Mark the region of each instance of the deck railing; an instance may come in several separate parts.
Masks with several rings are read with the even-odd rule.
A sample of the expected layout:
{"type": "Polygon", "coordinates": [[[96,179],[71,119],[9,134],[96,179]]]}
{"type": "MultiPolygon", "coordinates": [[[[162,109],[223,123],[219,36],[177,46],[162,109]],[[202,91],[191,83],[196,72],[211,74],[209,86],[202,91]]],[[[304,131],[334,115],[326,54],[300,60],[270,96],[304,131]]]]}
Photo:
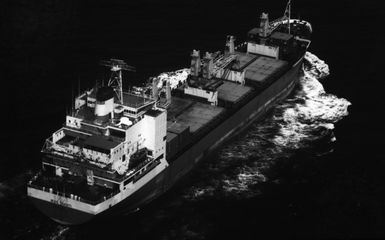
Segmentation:
{"type": "MultiPolygon", "coordinates": [[[[114,196],[120,192],[120,190],[116,190],[111,192],[111,193],[101,197],[99,200],[92,201],[80,196],[59,191],[51,187],[46,187],[36,184],[37,179],[42,176],[42,172],[38,172],[28,183],[27,185],[30,187],[44,191],[58,196],[64,197],[75,200],[76,201],[87,203],[87,204],[96,205],[107,200],[114,196]]],[[[157,159],[151,159],[150,161],[146,161],[142,162],[139,166],[136,167],[136,171],[133,171],[125,181],[125,185],[133,181],[135,182],[136,181],[145,175],[151,170],[159,164],[161,162],[157,159]],[[146,169],[139,174],[137,174],[145,165],[147,165],[146,169]]]]}
{"type": "Polygon", "coordinates": [[[34,181],[38,180],[35,177],[27,183],[28,187],[30,187],[44,191],[55,195],[68,198],[77,201],[93,205],[96,205],[107,200],[114,196],[120,192],[119,190],[116,190],[107,195],[103,196],[98,200],[89,200],[77,195],[67,193],[60,191],[57,190],[51,187],[45,187],[34,183],[34,181]]]}

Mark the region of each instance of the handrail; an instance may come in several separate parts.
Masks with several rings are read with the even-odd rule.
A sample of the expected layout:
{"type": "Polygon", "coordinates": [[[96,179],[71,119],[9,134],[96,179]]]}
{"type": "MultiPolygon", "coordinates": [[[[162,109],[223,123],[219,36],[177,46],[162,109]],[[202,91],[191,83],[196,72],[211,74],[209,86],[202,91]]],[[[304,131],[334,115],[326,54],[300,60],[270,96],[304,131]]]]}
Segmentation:
{"type": "Polygon", "coordinates": [[[96,205],[107,200],[114,196],[120,192],[119,190],[115,191],[114,191],[106,196],[102,196],[100,200],[93,201],[91,200],[85,199],[79,196],[58,191],[52,188],[48,188],[34,184],[33,184],[31,180],[27,185],[28,186],[37,189],[53,194],[60,196],[61,196],[72,199],[73,200],[82,202],[93,205],[96,205]]]}
{"type": "MultiPolygon", "coordinates": [[[[62,192],[49,187],[45,187],[32,183],[43,173],[39,172],[28,182],[28,184],[27,185],[34,188],[47,192],[68,198],[72,199],[73,200],[82,202],[93,205],[96,205],[107,200],[114,196],[120,192],[120,190],[116,190],[105,196],[101,197],[101,199],[99,200],[94,201],[83,198],[75,195],[62,192]]],[[[137,170],[131,173],[127,179],[131,179],[131,181],[136,181],[143,176],[161,162],[157,164],[156,163],[156,159],[152,159],[149,161],[144,161],[136,168],[137,170]],[[143,172],[137,176],[134,175],[146,166],[147,164],[148,168],[143,172]]]]}

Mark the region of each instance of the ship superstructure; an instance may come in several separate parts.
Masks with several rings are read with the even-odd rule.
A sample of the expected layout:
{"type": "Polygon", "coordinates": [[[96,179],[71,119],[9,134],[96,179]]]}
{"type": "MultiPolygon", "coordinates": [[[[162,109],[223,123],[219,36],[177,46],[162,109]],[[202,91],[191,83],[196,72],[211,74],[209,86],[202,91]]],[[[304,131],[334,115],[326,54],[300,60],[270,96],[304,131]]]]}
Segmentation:
{"type": "Polygon", "coordinates": [[[43,154],[42,169],[28,184],[28,194],[41,210],[56,221],[66,224],[76,224],[85,222],[98,215],[132,211],[155,198],[170,188],[198,162],[222,142],[261,116],[278,101],[287,96],[295,86],[304,55],[310,43],[311,25],[304,21],[290,19],[290,0],[283,17],[269,23],[268,14],[263,13],[260,18],[260,26],[249,31],[245,42],[236,46],[234,36],[226,36],[226,51],[202,54],[197,50],[193,50],[191,56],[190,73],[186,81],[171,89],[170,81],[160,82],[160,78],[153,78],[146,87],[135,88],[131,91],[123,90],[122,70],[134,71],[135,69],[121,60],[114,59],[103,61],[102,65],[110,67],[111,76],[106,86],[95,86],[76,97],[73,109],[66,117],[65,124],[47,139],[42,150],[43,154]]]}

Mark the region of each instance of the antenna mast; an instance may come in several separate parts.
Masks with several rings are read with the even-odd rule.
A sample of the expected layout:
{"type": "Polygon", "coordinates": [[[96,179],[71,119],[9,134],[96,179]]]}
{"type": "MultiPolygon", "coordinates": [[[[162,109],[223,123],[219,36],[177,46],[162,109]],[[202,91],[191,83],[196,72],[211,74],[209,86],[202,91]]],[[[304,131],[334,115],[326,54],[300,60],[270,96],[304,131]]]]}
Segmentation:
{"type": "Polygon", "coordinates": [[[111,73],[110,80],[109,78],[108,86],[112,87],[114,90],[121,104],[123,103],[123,95],[122,74],[122,70],[124,70],[134,72],[136,71],[135,67],[127,65],[123,60],[115,59],[109,59],[111,60],[106,60],[100,61],[100,65],[110,67],[111,73]]]}
{"type": "Polygon", "coordinates": [[[287,20],[288,30],[289,35],[291,31],[290,26],[291,10],[291,0],[289,0],[286,7],[285,11],[284,16],[287,20]]]}

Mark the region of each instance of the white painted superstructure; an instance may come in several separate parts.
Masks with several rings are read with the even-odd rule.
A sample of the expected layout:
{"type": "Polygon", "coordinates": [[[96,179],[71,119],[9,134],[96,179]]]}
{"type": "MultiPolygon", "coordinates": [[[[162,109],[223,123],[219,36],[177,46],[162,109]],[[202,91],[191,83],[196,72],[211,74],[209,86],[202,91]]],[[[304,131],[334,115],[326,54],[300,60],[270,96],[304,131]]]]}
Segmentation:
{"type": "MultiPolygon", "coordinates": [[[[178,84],[172,97],[170,82],[156,78],[150,79],[146,87],[134,87],[129,91],[123,89],[122,70],[134,70],[120,59],[103,60],[102,65],[110,67],[111,75],[107,86],[96,86],[83,92],[76,98],[71,112],[67,115],[63,126],[46,139],[43,149],[42,170],[28,182],[27,193],[38,207],[55,221],[66,224],[82,224],[98,214],[132,211],[163,193],[185,174],[201,159],[208,155],[216,146],[248,124],[254,119],[262,115],[278,101],[289,94],[296,82],[295,77],[302,62],[303,55],[310,43],[306,28],[311,32],[311,28],[303,22],[291,22],[290,18],[285,17],[269,23],[268,15],[262,13],[260,28],[255,28],[248,32],[248,41],[237,47],[234,46],[235,37],[227,36],[225,52],[205,53],[201,60],[200,51],[193,50],[191,56],[190,75],[178,84]],[[294,56],[289,54],[298,50],[294,56]],[[288,29],[278,28],[282,25],[288,29]],[[305,33],[295,35],[301,31],[305,33]]],[[[285,11],[290,15],[290,9],[285,11]]]]}
{"type": "Polygon", "coordinates": [[[279,58],[279,47],[277,46],[271,46],[259,44],[251,42],[248,42],[247,47],[247,52],[249,53],[258,54],[270,57],[277,59],[279,58]]]}
{"type": "Polygon", "coordinates": [[[87,185],[99,189],[96,198],[91,194],[89,200],[86,193],[78,192],[65,193],[48,182],[41,187],[35,186],[34,182],[45,181],[44,177],[38,174],[31,181],[27,192],[30,197],[70,208],[79,211],[95,215],[115,205],[135,192],[150,181],[168,166],[166,159],[167,111],[156,106],[156,100],[153,96],[142,93],[122,91],[121,69],[128,68],[121,60],[112,60],[104,64],[112,67],[112,78],[116,77],[121,78],[111,80],[109,86],[92,88],[79,95],[75,100],[73,111],[67,115],[64,126],[55,132],[47,140],[42,150],[49,158],[42,163],[43,170],[52,172],[54,181],[61,179],[71,185],[72,179],[77,179],[76,181],[86,181],[87,185]]]}

